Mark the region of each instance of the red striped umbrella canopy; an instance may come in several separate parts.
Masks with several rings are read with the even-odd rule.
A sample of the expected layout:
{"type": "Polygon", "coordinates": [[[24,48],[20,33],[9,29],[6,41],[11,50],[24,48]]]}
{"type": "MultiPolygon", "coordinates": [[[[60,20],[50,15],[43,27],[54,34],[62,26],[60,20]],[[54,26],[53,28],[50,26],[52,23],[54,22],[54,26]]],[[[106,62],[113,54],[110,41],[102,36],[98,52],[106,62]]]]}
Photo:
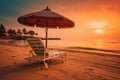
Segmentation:
{"type": "Polygon", "coordinates": [[[47,46],[47,34],[48,28],[70,28],[74,27],[74,22],[71,20],[55,12],[51,11],[51,8],[50,10],[47,6],[47,8],[41,11],[28,14],[24,15],[20,17],[17,18],[19,19],[17,19],[19,23],[24,25],[34,27],[34,26],[44,28],[46,28],[46,48],[47,46]]]}

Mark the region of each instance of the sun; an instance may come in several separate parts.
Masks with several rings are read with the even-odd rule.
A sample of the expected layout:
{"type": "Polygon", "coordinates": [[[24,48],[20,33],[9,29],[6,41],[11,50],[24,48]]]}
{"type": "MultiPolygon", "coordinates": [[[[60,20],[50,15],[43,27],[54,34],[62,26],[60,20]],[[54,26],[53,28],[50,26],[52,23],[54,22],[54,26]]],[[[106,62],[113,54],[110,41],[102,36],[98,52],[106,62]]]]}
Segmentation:
{"type": "Polygon", "coordinates": [[[102,34],[103,33],[103,29],[96,29],[95,32],[99,34],[102,34]]]}
{"type": "Polygon", "coordinates": [[[105,22],[103,21],[93,21],[95,22],[91,22],[90,25],[91,29],[93,30],[98,34],[102,34],[104,32],[105,22]]]}

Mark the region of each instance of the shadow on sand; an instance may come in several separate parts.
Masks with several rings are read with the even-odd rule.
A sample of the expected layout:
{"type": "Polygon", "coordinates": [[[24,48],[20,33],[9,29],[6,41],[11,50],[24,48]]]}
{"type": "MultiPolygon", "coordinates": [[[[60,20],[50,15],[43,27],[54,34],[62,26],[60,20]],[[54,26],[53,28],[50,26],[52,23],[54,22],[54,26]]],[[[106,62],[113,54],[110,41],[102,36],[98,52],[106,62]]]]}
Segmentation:
{"type": "MultiPolygon", "coordinates": [[[[34,62],[30,64],[26,63],[23,63],[15,65],[13,65],[2,67],[0,69],[0,79],[4,79],[7,75],[12,74],[19,72],[22,72],[20,73],[25,72],[32,72],[38,70],[36,71],[40,71],[45,70],[45,68],[43,64],[43,62],[34,62]]],[[[54,65],[58,65],[58,61],[55,61],[53,62],[50,61],[46,63],[56,66],[54,65]]]]}

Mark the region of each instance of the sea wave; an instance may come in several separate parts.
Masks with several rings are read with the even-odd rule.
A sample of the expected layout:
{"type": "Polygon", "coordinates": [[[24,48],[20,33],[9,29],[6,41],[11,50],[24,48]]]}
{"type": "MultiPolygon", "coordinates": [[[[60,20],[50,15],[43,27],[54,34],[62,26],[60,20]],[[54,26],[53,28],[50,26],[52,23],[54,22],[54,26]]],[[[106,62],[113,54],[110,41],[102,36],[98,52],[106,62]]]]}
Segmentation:
{"type": "Polygon", "coordinates": [[[120,50],[115,50],[103,49],[94,48],[86,47],[67,47],[70,49],[77,49],[88,50],[97,51],[110,52],[116,53],[120,53],[120,50]]]}

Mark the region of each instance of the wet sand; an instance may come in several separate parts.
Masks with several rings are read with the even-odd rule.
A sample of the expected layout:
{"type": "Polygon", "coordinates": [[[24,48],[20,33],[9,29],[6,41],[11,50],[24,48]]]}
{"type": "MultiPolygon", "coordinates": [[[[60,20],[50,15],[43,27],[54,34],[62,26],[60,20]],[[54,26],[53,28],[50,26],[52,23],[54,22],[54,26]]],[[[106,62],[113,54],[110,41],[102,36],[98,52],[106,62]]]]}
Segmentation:
{"type": "Polygon", "coordinates": [[[102,54],[95,52],[91,52],[79,50],[80,51],[66,49],[62,49],[64,50],[68,53],[66,62],[62,63],[61,60],[57,60],[55,59],[49,62],[48,61],[49,67],[48,71],[43,68],[43,63],[41,62],[33,62],[32,64],[28,64],[28,62],[23,58],[26,58],[28,56],[28,52],[30,49],[30,47],[28,46],[22,46],[8,45],[0,44],[0,80],[120,80],[120,56],[118,55],[115,56],[110,54],[102,54]]]}

